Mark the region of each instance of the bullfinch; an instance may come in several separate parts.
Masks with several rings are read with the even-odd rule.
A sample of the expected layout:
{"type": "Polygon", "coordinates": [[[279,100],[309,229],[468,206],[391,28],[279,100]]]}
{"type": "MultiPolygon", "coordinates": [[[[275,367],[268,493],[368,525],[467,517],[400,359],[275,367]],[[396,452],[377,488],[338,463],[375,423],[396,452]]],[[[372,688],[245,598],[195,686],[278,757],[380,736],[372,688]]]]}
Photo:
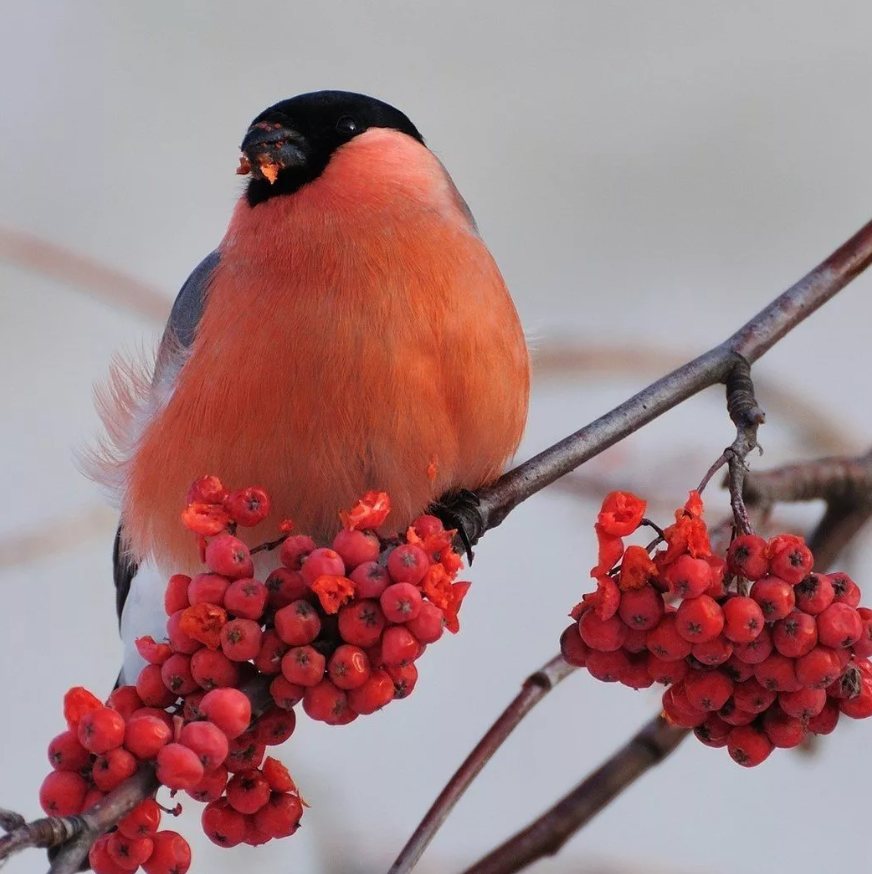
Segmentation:
{"type": "Polygon", "coordinates": [[[125,649],[124,680],[133,682],[141,665],[132,641],[140,635],[166,636],[162,599],[167,573],[198,570],[197,544],[178,519],[193,480],[213,472],[232,487],[260,485],[273,497],[272,516],[246,536],[262,541],[286,517],[301,531],[327,540],[340,528],[339,513],[370,489],[389,492],[393,509],[386,525],[400,532],[442,494],[476,488],[496,479],[519,444],[528,409],[529,358],[518,316],[500,273],[452,179],[406,115],[380,100],[349,92],[321,91],[283,100],[257,115],[244,136],[239,171],[249,177],[221,242],[193,271],[176,298],[151,371],[117,363],[98,401],[107,433],[91,471],[116,496],[121,512],[114,554],[117,603],[125,649]]]}

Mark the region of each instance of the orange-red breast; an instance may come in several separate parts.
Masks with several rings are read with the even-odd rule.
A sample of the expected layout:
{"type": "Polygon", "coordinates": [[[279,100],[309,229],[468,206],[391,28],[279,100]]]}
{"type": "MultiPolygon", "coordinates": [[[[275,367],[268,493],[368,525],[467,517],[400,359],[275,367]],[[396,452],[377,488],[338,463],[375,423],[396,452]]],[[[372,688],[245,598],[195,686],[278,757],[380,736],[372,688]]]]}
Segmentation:
{"type": "MultiPolygon", "coordinates": [[[[118,366],[100,404],[109,437],[98,460],[98,478],[116,489],[122,512],[115,566],[121,607],[137,565],[147,561],[164,572],[192,569],[197,562],[194,538],[179,525],[180,512],[192,480],[211,472],[232,487],[261,485],[273,496],[273,515],[249,534],[253,541],[264,540],[282,518],[292,518],[298,530],[327,538],[339,528],[339,512],[371,488],[389,492],[393,509],[386,526],[400,531],[440,495],[458,488],[474,489],[496,478],[517,448],[526,419],[529,387],[528,355],[518,317],[497,266],[480,237],[470,211],[441,164],[406,115],[379,100],[347,92],[328,91],[302,95],[270,107],[253,121],[242,143],[241,171],[251,175],[222,241],[191,275],[177,298],[158,353],[153,378],[118,366]]],[[[131,591],[131,603],[156,602],[138,576],[131,591]]],[[[130,634],[154,633],[125,615],[130,634]]]]}

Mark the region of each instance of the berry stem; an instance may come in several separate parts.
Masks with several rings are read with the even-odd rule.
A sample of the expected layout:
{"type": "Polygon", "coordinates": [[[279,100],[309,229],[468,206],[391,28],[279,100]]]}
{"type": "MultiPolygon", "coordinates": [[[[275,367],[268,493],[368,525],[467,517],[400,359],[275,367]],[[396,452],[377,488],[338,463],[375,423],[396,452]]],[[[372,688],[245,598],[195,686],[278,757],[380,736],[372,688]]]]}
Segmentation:
{"type": "Polygon", "coordinates": [[[576,669],[565,662],[561,656],[556,656],[525,680],[521,690],[499,717],[450,779],[390,868],[389,874],[407,874],[417,863],[423,853],[456,804],[476,777],[529,711],[545,697],[555,686],[576,669]]]}
{"type": "Polygon", "coordinates": [[[650,768],[664,760],[688,734],[687,730],[674,727],[658,716],[645,725],[630,741],[545,813],[465,871],[464,874],[509,874],[519,871],[546,856],[553,855],[601,810],[650,768]]]}
{"type": "Polygon", "coordinates": [[[473,544],[488,530],[499,525],[518,504],[690,397],[717,383],[726,381],[740,359],[752,364],[794,328],[830,299],[872,263],[872,225],[871,221],[804,277],[769,304],[734,334],[712,349],[663,377],[598,419],[503,475],[493,484],[478,492],[479,504],[465,507],[464,529],[473,544]]]}

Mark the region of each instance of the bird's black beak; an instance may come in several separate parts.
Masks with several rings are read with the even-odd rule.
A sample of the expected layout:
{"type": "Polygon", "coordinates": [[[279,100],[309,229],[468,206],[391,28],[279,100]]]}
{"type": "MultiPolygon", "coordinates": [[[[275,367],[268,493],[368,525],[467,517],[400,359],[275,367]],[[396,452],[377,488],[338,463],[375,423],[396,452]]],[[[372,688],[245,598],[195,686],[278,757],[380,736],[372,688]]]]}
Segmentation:
{"type": "Polygon", "coordinates": [[[251,125],[241,145],[242,155],[237,173],[244,175],[251,173],[254,178],[267,180],[271,183],[275,182],[280,171],[286,168],[303,166],[307,159],[307,146],[305,138],[297,132],[278,122],[262,121],[251,125]]]}

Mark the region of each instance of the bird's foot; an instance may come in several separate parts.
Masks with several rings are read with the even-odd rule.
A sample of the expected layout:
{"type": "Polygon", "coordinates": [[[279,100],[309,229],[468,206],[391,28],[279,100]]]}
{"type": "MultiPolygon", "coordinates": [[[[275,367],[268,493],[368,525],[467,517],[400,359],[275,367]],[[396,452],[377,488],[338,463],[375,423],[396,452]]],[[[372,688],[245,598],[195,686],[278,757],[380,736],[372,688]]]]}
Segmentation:
{"type": "Polygon", "coordinates": [[[464,489],[444,495],[429,508],[430,512],[442,521],[447,529],[456,529],[458,545],[462,547],[471,566],[474,556],[473,548],[484,532],[484,522],[480,510],[480,500],[476,492],[464,489]]]}

